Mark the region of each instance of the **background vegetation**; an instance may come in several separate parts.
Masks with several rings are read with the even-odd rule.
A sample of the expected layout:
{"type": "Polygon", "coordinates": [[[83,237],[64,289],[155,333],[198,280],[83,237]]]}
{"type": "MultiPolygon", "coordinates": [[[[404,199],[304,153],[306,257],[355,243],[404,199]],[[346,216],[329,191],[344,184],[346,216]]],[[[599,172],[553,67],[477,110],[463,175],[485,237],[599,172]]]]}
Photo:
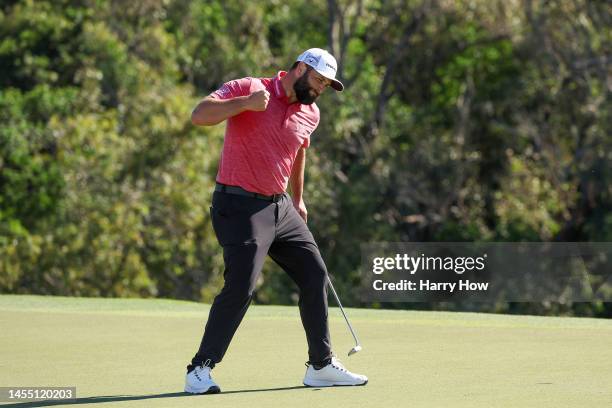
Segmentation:
{"type": "MultiPolygon", "coordinates": [[[[337,57],[346,92],[325,94],[319,103],[323,117],[308,153],[306,197],[311,226],[346,304],[359,305],[354,288],[359,278],[360,243],[375,241],[612,241],[611,37],[612,15],[609,3],[603,1],[483,0],[232,1],[200,0],[50,0],[2,0],[0,10],[0,292],[115,297],[166,297],[211,301],[222,284],[222,259],[207,213],[225,127],[196,128],[189,123],[190,111],[199,99],[230,79],[246,76],[271,76],[290,65],[302,50],[315,46],[327,48],[337,57]]],[[[612,316],[611,304],[395,305],[391,307],[460,308],[500,311],[612,316]]],[[[289,304],[297,301],[296,287],[271,261],[267,265],[255,302],[289,304]]]]}

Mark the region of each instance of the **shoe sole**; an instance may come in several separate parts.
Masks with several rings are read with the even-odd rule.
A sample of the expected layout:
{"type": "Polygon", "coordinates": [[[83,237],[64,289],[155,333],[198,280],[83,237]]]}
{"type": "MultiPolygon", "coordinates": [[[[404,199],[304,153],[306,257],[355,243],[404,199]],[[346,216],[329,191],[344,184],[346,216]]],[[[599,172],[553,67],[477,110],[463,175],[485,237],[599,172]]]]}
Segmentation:
{"type": "Polygon", "coordinates": [[[344,386],[363,386],[367,384],[368,380],[364,381],[366,382],[356,384],[354,383],[344,383],[340,382],[336,383],[323,382],[323,381],[320,382],[314,381],[310,383],[303,382],[304,385],[310,387],[323,387],[344,386]]]}
{"type": "Polygon", "coordinates": [[[200,395],[209,394],[217,394],[221,392],[220,387],[216,386],[211,386],[211,387],[204,391],[199,390],[189,387],[185,387],[184,391],[188,393],[200,395]]]}

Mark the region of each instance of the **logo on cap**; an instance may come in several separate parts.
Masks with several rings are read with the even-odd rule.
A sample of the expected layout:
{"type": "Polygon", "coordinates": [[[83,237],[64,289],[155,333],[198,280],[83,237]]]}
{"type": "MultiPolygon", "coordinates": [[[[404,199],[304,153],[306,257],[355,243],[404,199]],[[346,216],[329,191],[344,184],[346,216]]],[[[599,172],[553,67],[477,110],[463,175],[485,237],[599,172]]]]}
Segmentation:
{"type": "Polygon", "coordinates": [[[310,55],[305,59],[305,63],[306,62],[310,64],[314,64],[318,65],[320,60],[321,56],[316,57],[312,55],[310,55]]]}

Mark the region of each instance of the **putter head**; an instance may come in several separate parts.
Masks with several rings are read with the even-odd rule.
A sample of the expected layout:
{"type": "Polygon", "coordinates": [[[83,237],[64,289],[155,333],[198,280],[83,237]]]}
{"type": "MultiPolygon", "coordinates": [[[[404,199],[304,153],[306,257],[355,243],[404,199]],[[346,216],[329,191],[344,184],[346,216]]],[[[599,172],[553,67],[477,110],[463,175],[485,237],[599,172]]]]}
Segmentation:
{"type": "Polygon", "coordinates": [[[356,353],[362,349],[361,345],[357,345],[351,349],[348,353],[348,356],[352,356],[351,355],[356,353]]]}

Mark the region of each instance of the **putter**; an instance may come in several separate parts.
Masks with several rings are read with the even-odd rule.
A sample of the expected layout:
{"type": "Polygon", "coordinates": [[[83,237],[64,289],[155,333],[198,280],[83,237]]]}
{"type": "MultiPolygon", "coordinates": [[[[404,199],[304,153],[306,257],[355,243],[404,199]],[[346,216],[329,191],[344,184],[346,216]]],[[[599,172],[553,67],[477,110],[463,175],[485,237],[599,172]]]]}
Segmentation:
{"type": "Polygon", "coordinates": [[[329,275],[327,275],[327,280],[330,287],[344,318],[353,337],[356,344],[348,353],[348,357],[356,353],[362,349],[362,348],[358,339],[345,313],[339,298],[330,279],[329,275]]]}

